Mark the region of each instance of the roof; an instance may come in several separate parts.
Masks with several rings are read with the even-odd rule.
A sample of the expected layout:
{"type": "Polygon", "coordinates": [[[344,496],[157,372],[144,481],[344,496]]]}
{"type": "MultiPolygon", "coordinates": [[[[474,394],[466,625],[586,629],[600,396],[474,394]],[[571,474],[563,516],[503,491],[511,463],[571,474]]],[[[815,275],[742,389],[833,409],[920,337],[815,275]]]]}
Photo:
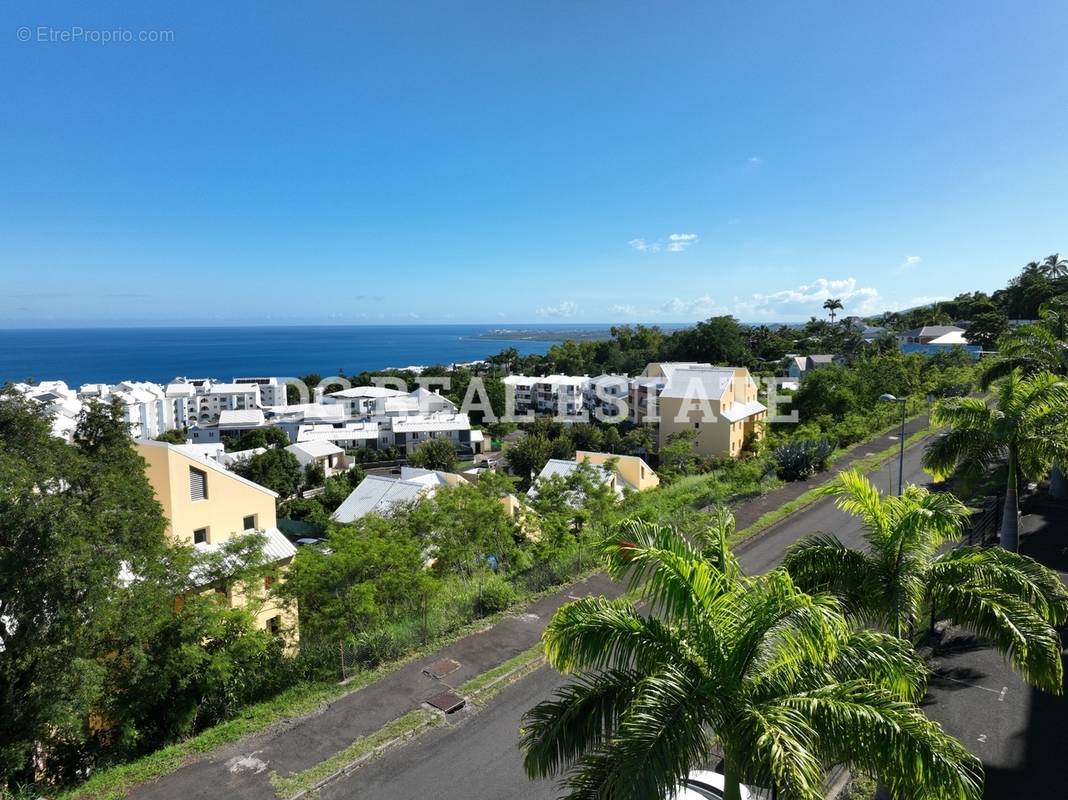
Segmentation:
{"type": "Polygon", "coordinates": [[[726,419],[731,422],[736,422],[758,413],[767,411],[767,407],[757,401],[752,401],[745,403],[733,403],[728,408],[721,410],[720,414],[726,419]]]}
{"type": "Polygon", "coordinates": [[[360,386],[334,392],[326,395],[333,398],[353,399],[360,398],[377,398],[401,396],[408,393],[404,391],[385,387],[373,386],[360,386]]]}
{"type": "Polygon", "coordinates": [[[225,409],[220,412],[218,423],[220,427],[229,426],[253,426],[257,427],[265,425],[265,418],[262,410],[258,409],[225,409]]]}
{"type": "Polygon", "coordinates": [[[404,417],[395,417],[390,420],[392,431],[399,432],[445,430],[461,430],[470,429],[470,422],[467,414],[437,414],[433,415],[415,415],[404,417]]]}
{"type": "MultiPolygon", "coordinates": [[[[553,477],[558,476],[566,478],[580,468],[580,463],[574,460],[549,459],[526,493],[531,497],[536,497],[538,493],[537,486],[539,482],[551,479],[553,477]]],[[[615,475],[604,467],[590,462],[582,462],[593,472],[594,476],[598,476],[602,483],[614,483],[615,475]]],[[[619,488],[615,487],[618,493],[619,488]]]]}
{"type": "MultiPolygon", "coordinates": [[[[291,558],[296,555],[296,548],[280,530],[275,527],[260,532],[265,539],[262,550],[268,562],[275,562],[291,558]]],[[[223,542],[218,543],[199,543],[194,545],[195,549],[201,552],[209,553],[223,549],[223,542]]],[[[203,579],[195,569],[191,576],[195,582],[203,579]]]]}
{"type": "Polygon", "coordinates": [[[209,388],[207,393],[212,395],[231,394],[245,394],[253,392],[257,390],[258,386],[257,384],[218,383],[213,385],[209,388]]]}
{"type": "Polygon", "coordinates": [[[836,356],[832,354],[817,354],[815,355],[809,355],[808,357],[814,364],[832,364],[836,356]]]}
{"type": "Polygon", "coordinates": [[[606,374],[608,373],[597,376],[588,380],[593,386],[605,385],[629,384],[630,378],[625,375],[606,374]]]}
{"type": "Polygon", "coordinates": [[[278,497],[277,493],[263,486],[234,473],[224,467],[213,459],[206,457],[199,459],[182,450],[187,445],[174,445],[149,439],[137,439],[135,444],[142,446],[169,449],[197,463],[197,465],[225,475],[230,478],[269,495],[274,498],[278,497]]]}
{"type": "Polygon", "coordinates": [[[310,458],[322,458],[337,454],[344,453],[344,450],[328,440],[317,439],[297,443],[289,445],[284,449],[295,455],[302,454],[310,458]]]}
{"type": "Polygon", "coordinates": [[[339,523],[351,522],[372,513],[383,515],[390,513],[397,506],[417,500],[431,489],[426,482],[415,480],[403,480],[384,476],[368,475],[349,495],[334,512],[331,518],[339,523]]]}
{"type": "Polygon", "coordinates": [[[524,375],[512,374],[501,379],[501,382],[506,385],[531,385],[539,379],[530,377],[524,375]]]}
{"type": "Polygon", "coordinates": [[[721,399],[735,376],[735,368],[729,367],[697,368],[688,367],[672,370],[661,396],[671,398],[708,399],[721,399]]]}
{"type": "Polygon", "coordinates": [[[953,325],[927,325],[902,332],[900,336],[908,338],[936,338],[949,333],[958,332],[964,332],[964,329],[953,325]]]}
{"type": "Polygon", "coordinates": [[[952,331],[941,335],[931,340],[928,344],[949,345],[965,345],[969,344],[964,331],[952,331]]]}
{"type": "Polygon", "coordinates": [[[377,423],[359,423],[339,428],[329,425],[302,425],[297,432],[297,442],[302,443],[314,441],[334,442],[338,441],[377,440],[379,433],[379,427],[377,423]]]}

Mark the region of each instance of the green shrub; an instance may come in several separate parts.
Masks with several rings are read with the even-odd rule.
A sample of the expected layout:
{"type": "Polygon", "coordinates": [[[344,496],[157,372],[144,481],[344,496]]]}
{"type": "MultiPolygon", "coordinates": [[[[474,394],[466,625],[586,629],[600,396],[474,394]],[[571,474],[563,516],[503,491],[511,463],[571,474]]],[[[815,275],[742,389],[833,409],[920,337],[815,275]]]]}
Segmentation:
{"type": "Polygon", "coordinates": [[[775,449],[775,457],[778,464],[778,476],[784,480],[791,481],[803,480],[820,471],[826,469],[827,462],[835,449],[834,442],[826,438],[790,442],[775,449]]]}
{"type": "Polygon", "coordinates": [[[492,614],[505,610],[516,600],[516,592],[512,585],[505,581],[501,576],[494,574],[487,578],[481,588],[480,607],[481,613],[485,615],[492,614]]]}

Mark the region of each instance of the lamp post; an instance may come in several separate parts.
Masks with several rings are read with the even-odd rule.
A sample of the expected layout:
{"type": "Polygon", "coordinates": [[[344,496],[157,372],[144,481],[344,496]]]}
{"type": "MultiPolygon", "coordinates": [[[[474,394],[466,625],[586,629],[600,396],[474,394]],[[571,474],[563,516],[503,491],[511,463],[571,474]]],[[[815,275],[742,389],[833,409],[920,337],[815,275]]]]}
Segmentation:
{"type": "Polygon", "coordinates": [[[906,409],[906,398],[898,398],[892,394],[884,393],[878,398],[882,402],[896,402],[901,404],[900,454],[899,457],[899,467],[898,496],[902,495],[903,485],[903,471],[905,432],[906,409]]]}

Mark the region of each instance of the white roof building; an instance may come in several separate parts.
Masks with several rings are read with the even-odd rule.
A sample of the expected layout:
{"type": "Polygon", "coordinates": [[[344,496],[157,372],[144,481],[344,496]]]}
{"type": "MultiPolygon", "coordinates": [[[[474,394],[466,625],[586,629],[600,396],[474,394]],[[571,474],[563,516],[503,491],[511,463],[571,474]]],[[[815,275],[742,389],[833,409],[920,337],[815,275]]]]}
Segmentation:
{"type": "Polygon", "coordinates": [[[432,496],[436,489],[449,484],[445,473],[404,467],[399,477],[368,475],[339,506],[331,517],[334,521],[343,523],[352,522],[369,514],[387,516],[400,507],[417,502],[421,499],[432,496]]]}

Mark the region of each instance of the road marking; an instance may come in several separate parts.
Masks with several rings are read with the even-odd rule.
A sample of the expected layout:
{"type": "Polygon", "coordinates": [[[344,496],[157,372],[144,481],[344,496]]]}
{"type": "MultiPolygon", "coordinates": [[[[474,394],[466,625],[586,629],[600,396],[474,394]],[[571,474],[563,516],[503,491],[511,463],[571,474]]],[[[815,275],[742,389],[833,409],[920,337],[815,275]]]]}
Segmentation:
{"type": "Polygon", "coordinates": [[[985,743],[987,739],[987,735],[985,734],[980,734],[978,737],[977,741],[980,743],[985,743]]]}
{"type": "Polygon", "coordinates": [[[971,688],[975,688],[995,694],[999,694],[999,701],[1003,701],[1006,693],[1007,693],[1007,687],[1003,686],[1001,690],[993,689],[974,683],[964,681],[948,676],[940,676],[943,678],[971,688]]]}

